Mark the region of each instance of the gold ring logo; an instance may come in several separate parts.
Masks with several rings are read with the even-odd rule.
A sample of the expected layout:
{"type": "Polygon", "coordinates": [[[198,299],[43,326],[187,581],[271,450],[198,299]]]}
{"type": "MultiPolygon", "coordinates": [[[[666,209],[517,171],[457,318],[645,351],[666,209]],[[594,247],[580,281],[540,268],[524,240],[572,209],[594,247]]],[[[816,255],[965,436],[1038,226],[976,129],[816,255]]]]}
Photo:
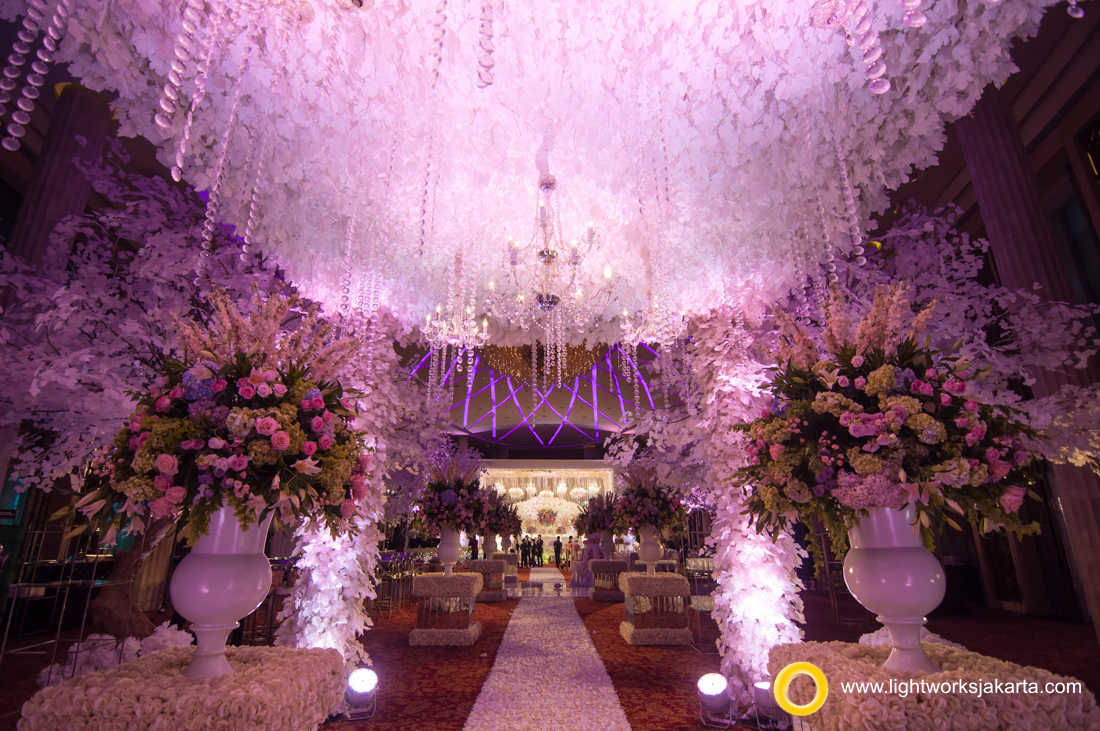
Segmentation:
{"type": "Polygon", "coordinates": [[[811,663],[801,661],[790,664],[779,671],[775,678],[774,691],[776,701],[783,710],[794,716],[806,716],[814,713],[822,707],[827,699],[828,685],[826,678],[822,670],[811,663]],[[813,679],[816,685],[816,692],[813,699],[809,703],[802,705],[794,703],[789,694],[790,686],[794,679],[801,675],[806,675],[813,679]]]}

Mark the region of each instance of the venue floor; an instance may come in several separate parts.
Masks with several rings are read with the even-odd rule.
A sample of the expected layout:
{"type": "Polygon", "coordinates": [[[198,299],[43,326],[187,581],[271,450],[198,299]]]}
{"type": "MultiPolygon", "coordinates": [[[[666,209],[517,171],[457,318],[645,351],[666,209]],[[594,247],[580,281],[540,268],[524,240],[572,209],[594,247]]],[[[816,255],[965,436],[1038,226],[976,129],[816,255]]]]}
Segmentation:
{"type": "MultiPolygon", "coordinates": [[[[380,681],[378,711],[373,719],[357,722],[331,720],[322,727],[325,731],[485,731],[508,728],[555,731],[580,731],[592,727],[581,711],[572,723],[549,717],[505,720],[509,709],[521,709],[533,699],[557,697],[566,706],[577,693],[569,678],[586,677],[599,686],[609,681],[630,729],[637,731],[703,731],[694,683],[702,674],[719,670],[719,657],[706,647],[713,644],[716,629],[704,627],[699,647],[631,647],[618,634],[624,605],[595,602],[569,588],[569,572],[548,568],[521,571],[512,597],[503,602],[479,604],[476,610],[483,634],[472,647],[409,647],[408,636],[415,623],[415,606],[379,616],[363,640],[380,681]],[[554,632],[571,632],[570,645],[585,658],[584,647],[590,646],[606,672],[601,676],[590,662],[580,674],[571,671],[543,645],[552,644],[554,635],[518,636],[519,643],[506,644],[510,619],[525,616],[524,625],[530,627],[541,605],[554,615],[554,632]],[[511,686],[512,703],[491,704],[492,714],[473,713],[483,688],[496,688],[498,697],[511,686]],[[486,686],[499,655],[510,658],[510,670],[486,686]],[[515,666],[516,649],[531,655],[531,662],[515,666]],[[528,602],[526,611],[516,614],[522,602],[528,602]],[[564,609],[572,603],[576,618],[564,609]]],[[[984,654],[1081,679],[1091,691],[1100,695],[1100,646],[1091,627],[1044,618],[975,608],[966,614],[931,618],[928,629],[984,654]]],[[[850,621],[838,626],[826,594],[805,591],[806,639],[855,641],[860,634],[877,628],[869,614],[853,602],[840,605],[840,616],[850,621]]],[[[0,665],[0,730],[14,729],[19,707],[35,690],[33,679],[38,669],[28,657],[0,665]]],[[[620,726],[603,722],[599,731],[615,731],[620,726]]]]}

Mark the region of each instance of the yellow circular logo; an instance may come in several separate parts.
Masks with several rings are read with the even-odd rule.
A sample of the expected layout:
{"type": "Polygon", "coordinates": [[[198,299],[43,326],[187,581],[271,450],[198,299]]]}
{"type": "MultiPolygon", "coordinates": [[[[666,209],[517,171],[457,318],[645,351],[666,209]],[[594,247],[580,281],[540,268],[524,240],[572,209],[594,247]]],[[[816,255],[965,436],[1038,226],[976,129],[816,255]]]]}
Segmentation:
{"type": "Polygon", "coordinates": [[[801,661],[790,664],[779,671],[775,678],[774,685],[774,693],[776,701],[783,710],[794,716],[806,716],[814,713],[822,707],[827,699],[828,685],[826,678],[822,670],[811,663],[801,661]],[[790,685],[798,675],[806,675],[813,679],[816,685],[816,692],[814,697],[809,703],[802,705],[795,704],[789,695],[790,685]]]}

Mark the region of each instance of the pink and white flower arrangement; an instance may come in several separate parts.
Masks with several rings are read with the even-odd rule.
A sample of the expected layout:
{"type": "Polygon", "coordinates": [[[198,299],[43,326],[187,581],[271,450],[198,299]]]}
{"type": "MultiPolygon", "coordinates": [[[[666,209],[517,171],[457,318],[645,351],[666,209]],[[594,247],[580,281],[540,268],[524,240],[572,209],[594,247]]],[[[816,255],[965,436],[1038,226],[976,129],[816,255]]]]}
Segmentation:
{"type": "Polygon", "coordinates": [[[437,531],[444,527],[476,534],[483,534],[489,521],[492,502],[489,491],[481,489],[479,477],[482,467],[479,454],[475,450],[457,451],[452,445],[446,445],[434,459],[435,463],[428,468],[429,479],[414,502],[417,509],[416,522],[428,530],[437,531]]]}
{"type": "Polygon", "coordinates": [[[580,512],[573,522],[573,526],[579,536],[584,536],[598,534],[605,530],[611,530],[614,526],[614,511],[615,501],[611,496],[601,494],[589,499],[586,505],[582,507],[580,512]]]}
{"type": "Polygon", "coordinates": [[[662,532],[666,531],[681,532],[684,528],[687,513],[676,489],[661,483],[655,471],[632,465],[618,474],[619,488],[612,509],[612,527],[621,534],[630,529],[637,530],[642,527],[651,526],[662,532]]]}
{"type": "Polygon", "coordinates": [[[327,337],[327,329],[308,322],[315,340],[295,343],[296,333],[280,343],[277,333],[289,308],[298,305],[297,297],[277,294],[263,301],[254,300],[249,314],[239,313],[225,296],[215,291],[210,297],[217,317],[213,323],[177,322],[189,362],[169,361],[115,439],[113,448],[93,459],[84,495],[74,508],[96,522],[120,531],[142,532],[148,516],[182,523],[182,534],[192,543],[207,531],[210,515],[223,506],[232,506],[244,525],[275,512],[276,522],[291,523],[303,515],[320,519],[334,531],[350,529],[365,490],[352,488],[365,480],[370,456],[359,435],[349,428],[348,394],[337,381],[313,378],[309,359],[277,361],[270,353],[308,355],[313,353],[329,359],[346,346],[327,337]]]}
{"type": "MultiPolygon", "coordinates": [[[[989,372],[957,354],[936,352],[916,340],[932,308],[918,314],[911,330],[902,332],[910,307],[906,289],[901,285],[877,291],[872,308],[851,335],[841,300],[835,291],[827,309],[823,353],[799,326],[780,312],[776,316],[782,335],[781,361],[764,387],[772,392],[773,402],[756,420],[739,425],[745,462],[733,479],[746,493],[746,509],[757,529],[775,536],[794,521],[802,521],[812,533],[815,517],[824,524],[837,551],[846,549],[846,531],[870,510],[915,504],[927,544],[940,521],[958,530],[957,516],[980,525],[984,532],[1004,526],[1019,536],[1039,530],[1036,524],[1023,524],[1018,511],[1030,484],[1032,455],[1022,445],[1040,436],[1020,419],[1022,413],[1007,406],[981,403],[969,385],[989,372]]],[[[820,567],[820,544],[811,538],[810,544],[820,567]]]]}

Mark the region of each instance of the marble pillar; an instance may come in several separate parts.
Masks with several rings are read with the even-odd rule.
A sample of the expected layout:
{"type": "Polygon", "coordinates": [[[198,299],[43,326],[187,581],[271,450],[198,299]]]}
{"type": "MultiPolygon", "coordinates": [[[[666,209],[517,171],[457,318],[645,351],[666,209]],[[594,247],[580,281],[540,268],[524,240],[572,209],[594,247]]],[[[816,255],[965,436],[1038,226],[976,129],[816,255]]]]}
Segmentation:
{"type": "MultiPolygon", "coordinates": [[[[1017,124],[999,91],[990,86],[970,115],[958,121],[956,127],[987,233],[1000,281],[1005,287],[1028,289],[1037,281],[1042,287],[1040,294],[1047,299],[1073,302],[1075,297],[1068,275],[1070,263],[1062,261],[1017,124]]],[[[1071,556],[1075,562],[1089,612],[1100,637],[1100,479],[1088,470],[1067,465],[1055,466],[1053,483],[1067,531],[1071,556]]],[[[1064,384],[1081,385],[1096,381],[1095,369],[1073,373],[1035,372],[1032,390],[1038,398],[1054,393],[1064,384]]]]}

